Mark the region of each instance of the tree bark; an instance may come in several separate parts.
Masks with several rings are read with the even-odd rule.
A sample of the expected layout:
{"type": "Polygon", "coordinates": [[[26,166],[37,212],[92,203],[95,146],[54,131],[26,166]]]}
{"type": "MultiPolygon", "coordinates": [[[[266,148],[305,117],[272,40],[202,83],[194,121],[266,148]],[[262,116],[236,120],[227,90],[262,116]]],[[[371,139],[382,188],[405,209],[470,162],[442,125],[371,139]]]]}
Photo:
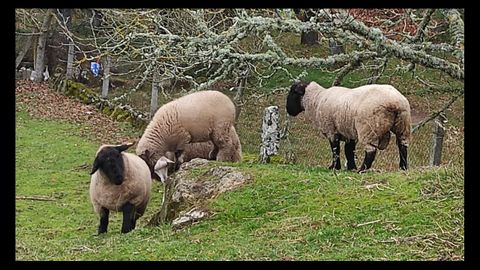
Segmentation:
{"type": "Polygon", "coordinates": [[[16,64],[15,68],[16,70],[22,61],[25,55],[31,46],[33,38],[33,35],[29,35],[31,36],[28,36],[25,44],[22,50],[19,54],[16,59],[16,64]]]}
{"type": "Polygon", "coordinates": [[[53,9],[48,9],[45,15],[40,32],[41,32],[39,36],[38,41],[36,52],[35,63],[35,70],[33,80],[36,82],[40,82],[43,78],[43,74],[45,67],[45,53],[47,36],[48,32],[53,16],[53,9]]]}

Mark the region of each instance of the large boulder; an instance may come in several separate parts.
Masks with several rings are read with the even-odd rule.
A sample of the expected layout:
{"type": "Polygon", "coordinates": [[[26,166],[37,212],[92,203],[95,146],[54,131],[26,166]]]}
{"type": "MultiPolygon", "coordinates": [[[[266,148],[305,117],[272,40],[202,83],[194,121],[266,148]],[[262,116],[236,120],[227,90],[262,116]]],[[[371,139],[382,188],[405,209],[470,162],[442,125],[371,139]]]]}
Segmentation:
{"type": "Polygon", "coordinates": [[[237,168],[228,166],[218,166],[218,163],[199,158],[195,158],[188,162],[183,163],[178,171],[168,179],[170,180],[165,183],[164,199],[161,210],[153,216],[149,224],[154,225],[165,223],[171,224],[174,229],[177,229],[209,216],[208,202],[225,192],[233,190],[252,180],[252,178],[249,174],[242,172],[237,168]]]}

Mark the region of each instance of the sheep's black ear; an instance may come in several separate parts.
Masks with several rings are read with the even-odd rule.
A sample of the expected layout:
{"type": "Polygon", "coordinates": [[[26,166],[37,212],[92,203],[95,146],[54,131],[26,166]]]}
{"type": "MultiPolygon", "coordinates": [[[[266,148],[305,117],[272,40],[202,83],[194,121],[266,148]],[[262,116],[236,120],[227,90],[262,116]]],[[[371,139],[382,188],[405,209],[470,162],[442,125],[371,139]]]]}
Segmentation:
{"type": "Polygon", "coordinates": [[[131,146],[135,144],[133,143],[126,143],[128,144],[123,144],[119,146],[117,146],[114,148],[120,152],[124,151],[131,147],[131,146]]]}
{"type": "Polygon", "coordinates": [[[305,89],[308,85],[310,83],[303,82],[299,81],[301,82],[297,82],[292,85],[290,91],[298,95],[303,96],[305,93],[305,89]]]}
{"type": "Polygon", "coordinates": [[[101,162],[99,158],[97,157],[99,156],[97,156],[94,161],[91,172],[90,171],[90,175],[94,174],[99,168],[101,164],[101,162]]]}

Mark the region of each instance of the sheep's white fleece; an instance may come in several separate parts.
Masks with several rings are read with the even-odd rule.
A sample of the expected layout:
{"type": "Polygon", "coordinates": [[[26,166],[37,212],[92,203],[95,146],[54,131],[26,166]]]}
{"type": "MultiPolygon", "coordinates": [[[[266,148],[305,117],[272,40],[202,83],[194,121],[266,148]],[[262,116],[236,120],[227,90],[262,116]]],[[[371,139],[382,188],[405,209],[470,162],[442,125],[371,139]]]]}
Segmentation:
{"type": "Polygon", "coordinates": [[[241,158],[241,148],[240,141],[234,127],[235,117],[235,106],[228,96],[218,91],[200,91],[176,99],[160,107],[148,125],[143,135],[137,145],[136,151],[137,155],[142,155],[148,150],[152,155],[152,165],[162,156],[166,156],[171,159],[171,155],[166,155],[167,152],[173,153],[178,150],[184,150],[186,144],[200,142],[213,141],[219,148],[219,152],[217,156],[217,160],[231,161],[239,161],[241,158]]]}
{"type": "Polygon", "coordinates": [[[101,206],[113,211],[120,211],[122,206],[126,203],[129,202],[137,207],[137,213],[143,214],[147,206],[150,196],[152,181],[150,171],[144,160],[137,156],[131,153],[121,152],[124,164],[124,179],[121,185],[116,185],[110,182],[105,174],[99,169],[91,176],[90,191],[90,196],[95,212],[100,213],[101,206]]]}
{"type": "Polygon", "coordinates": [[[333,87],[326,89],[315,82],[311,82],[306,88],[302,101],[302,105],[305,110],[305,115],[316,127],[319,131],[329,139],[333,140],[334,134],[340,134],[344,137],[343,140],[358,140],[359,143],[364,144],[367,150],[373,150],[372,147],[380,149],[385,149],[388,144],[390,137],[390,129],[399,137],[401,144],[408,145],[411,134],[411,123],[410,108],[408,100],[397,90],[392,85],[367,85],[352,89],[341,87],[333,87]]]}

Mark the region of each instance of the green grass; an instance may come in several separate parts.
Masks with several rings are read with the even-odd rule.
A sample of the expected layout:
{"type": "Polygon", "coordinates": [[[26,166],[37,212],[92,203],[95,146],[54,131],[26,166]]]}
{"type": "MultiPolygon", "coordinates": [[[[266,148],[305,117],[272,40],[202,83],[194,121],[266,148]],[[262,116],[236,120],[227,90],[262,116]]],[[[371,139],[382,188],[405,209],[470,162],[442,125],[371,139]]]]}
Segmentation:
{"type": "Polygon", "coordinates": [[[439,259],[462,260],[464,256],[463,204],[463,174],[449,167],[413,169],[406,172],[370,173],[360,174],[340,170],[336,175],[322,167],[274,163],[263,165],[255,163],[255,154],[245,153],[244,162],[233,165],[253,175],[254,181],[234,191],[223,194],[208,206],[214,215],[199,223],[178,231],[172,231],[168,226],[146,227],[147,220],[160,208],[161,197],[160,186],[156,181],[153,187],[153,197],[136,230],[126,235],[120,233],[121,214],[111,214],[108,234],[95,236],[99,220],[94,213],[88,195],[90,167],[98,144],[77,135],[75,126],[62,122],[33,119],[21,110],[16,116],[16,196],[49,196],[55,201],[16,200],[16,260],[435,260],[439,259]],[[381,185],[369,189],[365,187],[375,183],[381,185]]]}

